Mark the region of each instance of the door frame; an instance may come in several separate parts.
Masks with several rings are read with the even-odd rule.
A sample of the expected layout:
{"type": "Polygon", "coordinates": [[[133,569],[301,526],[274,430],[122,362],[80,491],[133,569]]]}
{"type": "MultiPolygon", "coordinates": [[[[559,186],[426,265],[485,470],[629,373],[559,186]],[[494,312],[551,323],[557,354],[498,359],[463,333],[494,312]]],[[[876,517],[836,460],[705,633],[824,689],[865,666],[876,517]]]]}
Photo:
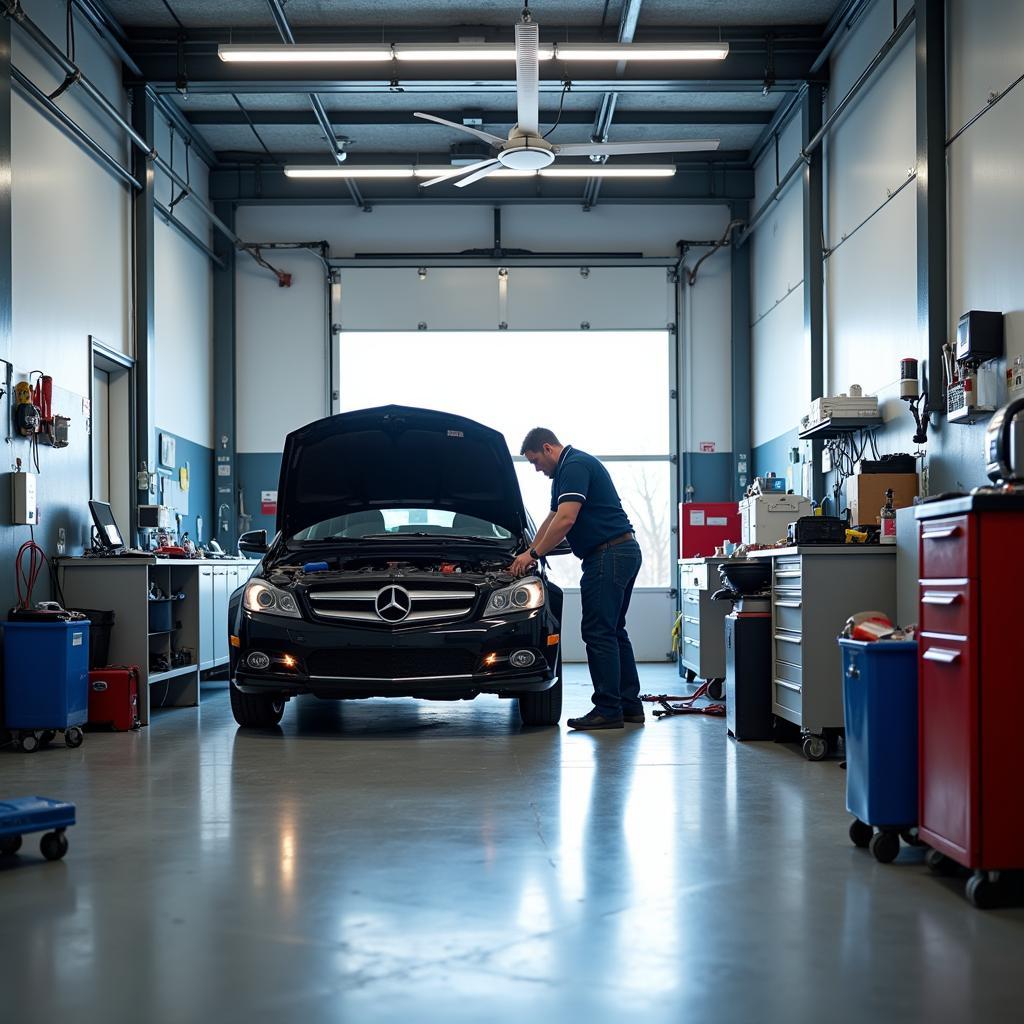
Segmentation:
{"type": "Polygon", "coordinates": [[[111,374],[128,374],[128,440],[129,456],[128,479],[128,504],[130,520],[129,524],[120,524],[126,538],[136,536],[138,498],[136,488],[132,484],[137,459],[136,428],[137,415],[136,398],[136,360],[108,346],[93,335],[89,335],[89,357],[90,361],[89,384],[90,419],[89,428],[89,450],[88,465],[90,498],[95,498],[94,487],[94,453],[92,419],[92,410],[94,395],[94,376],[96,369],[111,374]]]}

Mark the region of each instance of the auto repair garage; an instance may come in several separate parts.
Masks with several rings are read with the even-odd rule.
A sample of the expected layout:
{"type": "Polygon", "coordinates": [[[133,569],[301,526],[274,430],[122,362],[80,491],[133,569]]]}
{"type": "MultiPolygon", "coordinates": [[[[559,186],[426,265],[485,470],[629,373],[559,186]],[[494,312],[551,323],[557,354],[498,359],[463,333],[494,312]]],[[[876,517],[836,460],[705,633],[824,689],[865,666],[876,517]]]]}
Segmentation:
{"type": "Polygon", "coordinates": [[[1008,1020],[1019,1014],[1024,918],[1024,790],[1020,764],[1020,544],[1024,525],[1023,8],[996,0],[577,0],[333,3],[294,0],[11,0],[0,10],[0,399],[8,451],[0,500],[3,713],[0,728],[0,989],[9,1020],[110,1020],[592,1021],[1008,1020]]]}

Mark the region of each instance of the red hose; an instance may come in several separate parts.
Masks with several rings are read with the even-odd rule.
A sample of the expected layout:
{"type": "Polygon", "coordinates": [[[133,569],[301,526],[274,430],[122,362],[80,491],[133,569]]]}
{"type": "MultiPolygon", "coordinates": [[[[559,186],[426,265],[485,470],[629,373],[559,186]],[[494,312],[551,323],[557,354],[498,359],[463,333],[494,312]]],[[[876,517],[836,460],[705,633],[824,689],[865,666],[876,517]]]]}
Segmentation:
{"type": "Polygon", "coordinates": [[[18,598],[17,607],[23,609],[31,608],[33,591],[40,572],[47,561],[44,550],[31,540],[25,542],[18,551],[15,568],[17,596],[18,598]],[[26,572],[25,564],[26,556],[28,557],[28,567],[26,572]]]}

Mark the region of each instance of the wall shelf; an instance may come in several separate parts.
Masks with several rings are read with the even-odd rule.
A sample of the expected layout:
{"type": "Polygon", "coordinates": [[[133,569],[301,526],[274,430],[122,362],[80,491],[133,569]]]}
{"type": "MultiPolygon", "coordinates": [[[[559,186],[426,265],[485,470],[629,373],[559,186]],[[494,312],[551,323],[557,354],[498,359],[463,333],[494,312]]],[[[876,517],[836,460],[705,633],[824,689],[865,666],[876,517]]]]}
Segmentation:
{"type": "Polygon", "coordinates": [[[194,663],[188,665],[176,667],[162,672],[150,673],[148,681],[150,685],[196,672],[198,666],[194,663]]]}
{"type": "Polygon", "coordinates": [[[880,417],[830,417],[799,433],[799,440],[828,440],[844,435],[855,433],[860,430],[869,430],[883,426],[884,420],[880,417]]]}

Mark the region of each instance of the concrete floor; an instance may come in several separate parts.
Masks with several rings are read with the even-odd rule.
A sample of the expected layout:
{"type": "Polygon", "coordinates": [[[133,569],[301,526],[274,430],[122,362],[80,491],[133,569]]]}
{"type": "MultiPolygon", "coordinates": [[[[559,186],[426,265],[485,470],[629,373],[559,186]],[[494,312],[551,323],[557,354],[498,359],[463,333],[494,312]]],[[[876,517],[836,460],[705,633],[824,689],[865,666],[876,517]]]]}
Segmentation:
{"type": "MultiPolygon", "coordinates": [[[[73,800],[80,811],[66,861],[48,865],[32,843],[0,871],[0,1019],[122,1022],[469,1021],[863,1022],[885,1014],[890,1021],[1019,1021],[1024,998],[1024,909],[975,912],[954,883],[930,876],[913,849],[887,867],[849,844],[839,763],[808,764],[793,747],[730,742],[722,718],[670,719],[619,732],[520,731],[514,707],[493,698],[453,705],[379,701],[340,705],[304,700],[289,706],[280,736],[238,733],[223,688],[206,691],[201,708],[164,712],[137,734],[90,734],[80,751],[0,752],[0,795],[40,794],[73,800]]],[[[570,667],[566,710],[586,710],[589,690],[585,670],[570,667]]],[[[659,692],[679,686],[671,667],[644,666],[644,690],[659,692]]]]}

